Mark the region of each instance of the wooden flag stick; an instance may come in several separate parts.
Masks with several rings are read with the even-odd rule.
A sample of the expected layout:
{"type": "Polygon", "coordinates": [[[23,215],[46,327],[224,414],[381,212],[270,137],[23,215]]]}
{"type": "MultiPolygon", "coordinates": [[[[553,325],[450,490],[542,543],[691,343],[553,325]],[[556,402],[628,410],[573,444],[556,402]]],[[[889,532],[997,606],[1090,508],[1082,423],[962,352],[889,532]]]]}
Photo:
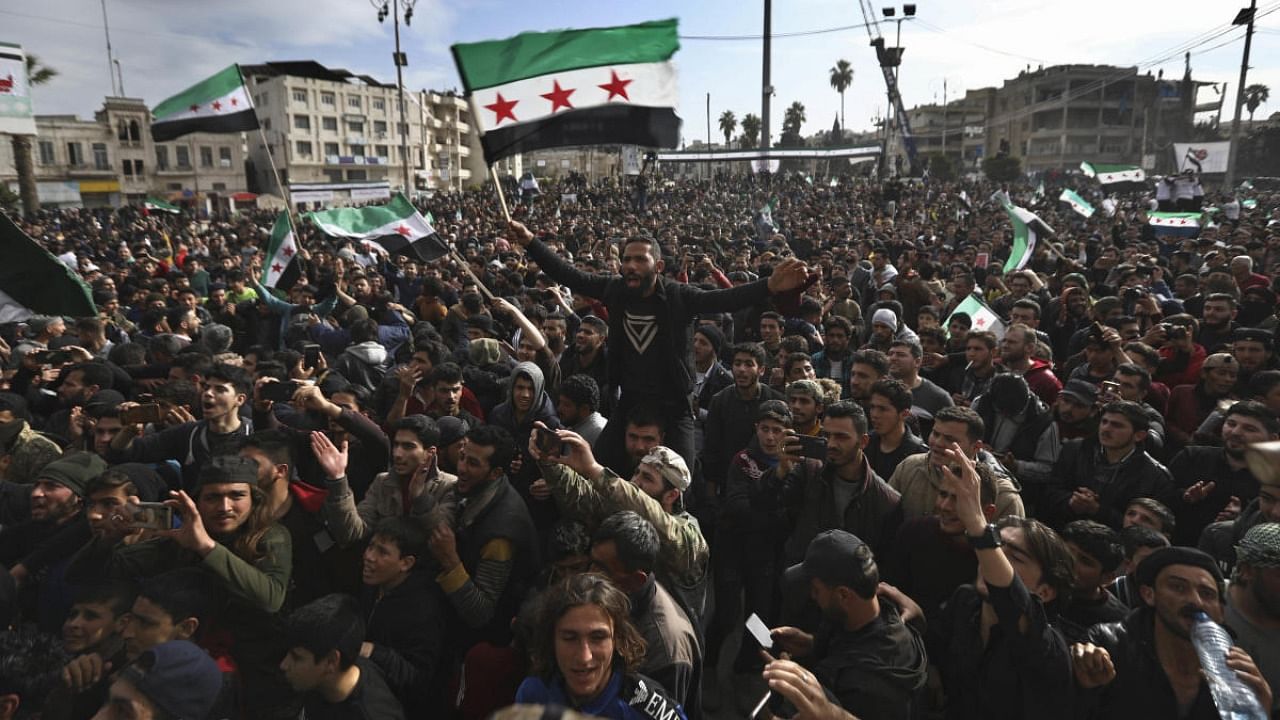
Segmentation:
{"type": "Polygon", "coordinates": [[[458,263],[461,269],[472,281],[476,283],[478,289],[488,302],[492,302],[495,296],[491,292],[477,276],[472,272],[466,259],[454,248],[450,247],[450,254],[456,263],[458,263]]]}
{"type": "Polygon", "coordinates": [[[512,220],[502,184],[501,178],[498,173],[496,164],[490,167],[491,176],[493,177],[501,207],[505,219],[509,222],[512,220]]]}

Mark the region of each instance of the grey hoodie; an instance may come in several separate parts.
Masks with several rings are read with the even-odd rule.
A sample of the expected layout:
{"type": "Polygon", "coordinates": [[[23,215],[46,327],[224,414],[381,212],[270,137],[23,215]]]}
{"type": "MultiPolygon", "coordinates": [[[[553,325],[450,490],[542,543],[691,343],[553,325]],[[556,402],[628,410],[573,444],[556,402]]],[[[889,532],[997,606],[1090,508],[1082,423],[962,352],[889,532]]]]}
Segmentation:
{"type": "Polygon", "coordinates": [[[353,356],[363,362],[370,365],[381,366],[386,362],[387,356],[387,349],[377,341],[367,341],[350,346],[344,352],[353,356]]]}

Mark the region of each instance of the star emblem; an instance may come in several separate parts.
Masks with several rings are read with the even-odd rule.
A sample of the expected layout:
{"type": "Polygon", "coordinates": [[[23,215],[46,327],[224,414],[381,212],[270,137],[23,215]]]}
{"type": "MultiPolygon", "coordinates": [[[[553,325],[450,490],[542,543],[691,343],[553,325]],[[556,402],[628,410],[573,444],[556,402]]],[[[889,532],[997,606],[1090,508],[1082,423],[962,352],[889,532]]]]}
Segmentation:
{"type": "Polygon", "coordinates": [[[552,103],[551,113],[553,113],[562,108],[572,109],[573,107],[569,101],[569,97],[575,92],[575,89],[562,89],[557,80],[553,82],[553,91],[540,95],[552,103]]]}
{"type": "Polygon", "coordinates": [[[400,235],[406,237],[411,234],[411,230],[407,227],[402,224],[396,228],[395,232],[400,235]]]}
{"type": "Polygon", "coordinates": [[[282,254],[286,257],[291,257],[295,252],[293,246],[286,246],[281,250],[282,254]]]}
{"type": "Polygon", "coordinates": [[[283,272],[283,267],[278,263],[274,263],[272,266],[272,271],[278,273],[283,272]]]}
{"type": "Polygon", "coordinates": [[[505,118],[515,122],[517,119],[514,113],[514,107],[518,104],[519,100],[507,100],[498,92],[495,102],[484,107],[495,113],[495,125],[500,124],[505,118]]]}
{"type": "Polygon", "coordinates": [[[192,104],[189,108],[190,113],[191,112],[197,112],[199,108],[200,107],[196,104],[192,104]]]}
{"type": "Polygon", "coordinates": [[[222,107],[222,103],[219,101],[214,101],[216,102],[212,103],[212,107],[215,111],[219,111],[222,107]]]}
{"type": "Polygon", "coordinates": [[[238,98],[233,97],[230,100],[231,105],[234,107],[238,105],[238,98]]]}
{"type": "Polygon", "coordinates": [[[618,77],[616,71],[610,69],[611,79],[608,83],[597,86],[609,93],[607,101],[612,101],[615,96],[620,96],[625,100],[629,101],[629,97],[627,91],[627,86],[634,80],[630,79],[624,80],[618,77]]]}

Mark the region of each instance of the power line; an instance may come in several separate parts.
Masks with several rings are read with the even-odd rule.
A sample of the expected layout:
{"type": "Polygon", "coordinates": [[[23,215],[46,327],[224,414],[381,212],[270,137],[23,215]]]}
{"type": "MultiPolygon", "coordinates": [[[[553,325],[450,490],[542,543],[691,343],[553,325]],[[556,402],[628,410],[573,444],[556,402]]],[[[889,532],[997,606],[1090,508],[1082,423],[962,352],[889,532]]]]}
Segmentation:
{"type": "MultiPolygon", "coordinates": [[[[1044,64],[1051,64],[1042,59],[1001,50],[983,44],[965,40],[959,40],[959,42],[976,47],[985,51],[1004,56],[1027,60],[1044,64]]],[[[945,35],[949,35],[948,31],[927,21],[922,20],[918,20],[917,24],[937,34],[945,35]]]]}

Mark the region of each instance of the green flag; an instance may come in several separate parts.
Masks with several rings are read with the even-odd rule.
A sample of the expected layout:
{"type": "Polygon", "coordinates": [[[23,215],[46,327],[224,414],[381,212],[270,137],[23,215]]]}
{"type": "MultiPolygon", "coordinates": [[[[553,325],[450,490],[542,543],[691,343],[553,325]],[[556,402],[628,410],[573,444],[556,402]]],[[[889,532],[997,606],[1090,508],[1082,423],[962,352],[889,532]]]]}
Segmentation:
{"type": "Polygon", "coordinates": [[[76,273],[25,234],[6,214],[0,212],[0,255],[4,260],[0,265],[0,324],[21,321],[36,315],[45,315],[75,317],[91,317],[97,314],[90,289],[76,273]]]}

